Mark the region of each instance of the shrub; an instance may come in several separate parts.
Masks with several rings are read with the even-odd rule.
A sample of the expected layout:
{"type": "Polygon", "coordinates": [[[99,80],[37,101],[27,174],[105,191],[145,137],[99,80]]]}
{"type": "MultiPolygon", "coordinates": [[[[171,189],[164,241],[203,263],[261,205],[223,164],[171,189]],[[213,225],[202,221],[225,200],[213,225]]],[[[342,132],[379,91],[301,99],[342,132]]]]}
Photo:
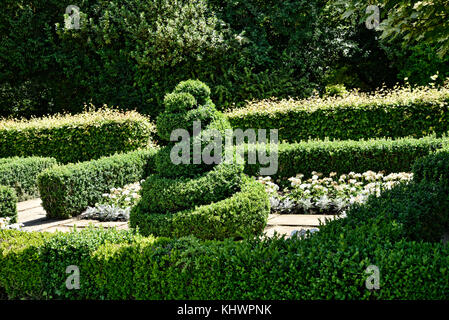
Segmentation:
{"type": "Polygon", "coordinates": [[[81,113],[76,115],[59,115],[29,120],[0,120],[0,157],[23,156],[34,156],[53,157],[58,161],[64,163],[83,161],[94,159],[120,152],[125,152],[146,147],[150,144],[154,127],[147,118],[135,112],[122,112],[104,109],[98,111],[81,113]]]}
{"type": "Polygon", "coordinates": [[[188,81],[183,81],[178,84],[175,88],[173,92],[176,93],[188,93],[195,97],[199,105],[204,105],[211,101],[210,99],[211,91],[209,87],[204,83],[198,80],[186,80],[188,81]]]}
{"type": "Polygon", "coordinates": [[[443,235],[449,228],[449,197],[446,190],[439,185],[434,183],[411,183],[406,185],[400,185],[389,190],[384,191],[381,196],[377,198],[373,196],[364,204],[349,210],[348,215],[350,222],[354,224],[371,224],[375,222],[381,225],[390,224],[395,224],[397,230],[392,234],[383,235],[389,239],[403,239],[419,241],[422,240],[429,242],[437,242],[441,240],[443,235]]]}
{"type": "MultiPolygon", "coordinates": [[[[311,171],[317,171],[327,175],[331,172],[336,172],[341,175],[349,172],[382,171],[386,173],[397,172],[407,172],[411,170],[412,165],[417,158],[427,155],[445,145],[447,140],[430,136],[419,139],[403,138],[394,140],[388,139],[375,139],[355,141],[328,141],[313,140],[297,143],[280,143],[278,147],[278,169],[275,178],[288,178],[294,176],[299,172],[310,175],[311,171]]],[[[245,165],[245,173],[255,176],[259,175],[260,168],[266,166],[259,163],[245,165]]],[[[244,159],[247,159],[248,149],[254,152],[261,149],[266,150],[264,144],[245,146],[244,159]]]]}
{"type": "MultiPolygon", "coordinates": [[[[66,298],[77,299],[90,297],[95,298],[100,297],[99,293],[102,289],[91,284],[96,279],[90,277],[91,273],[89,269],[91,266],[90,261],[92,253],[104,243],[114,244],[118,243],[123,245],[134,242],[140,238],[130,231],[119,231],[112,229],[87,228],[81,231],[66,233],[59,233],[52,237],[40,247],[42,262],[43,288],[49,294],[49,298],[66,298]],[[65,273],[68,266],[78,266],[80,273],[80,290],[68,290],[66,286],[66,280],[70,274],[65,273]]],[[[103,271],[96,269],[101,273],[103,271]]]]}
{"type": "Polygon", "coordinates": [[[412,169],[414,174],[414,179],[417,181],[438,182],[442,184],[447,188],[449,187],[449,149],[445,148],[440,150],[425,157],[420,158],[416,160],[414,164],[412,169]]]}
{"type": "Polygon", "coordinates": [[[23,201],[31,198],[35,198],[39,196],[37,182],[37,177],[39,173],[48,168],[50,168],[57,164],[56,160],[52,158],[32,157],[22,158],[14,157],[12,158],[5,158],[0,160],[0,184],[9,186],[15,189],[19,201],[23,201]]]}
{"type": "Polygon", "coordinates": [[[120,187],[124,185],[138,181],[144,178],[150,173],[154,166],[154,162],[153,158],[157,151],[156,149],[146,149],[100,158],[101,159],[75,164],[69,164],[48,169],[42,172],[38,177],[38,184],[43,206],[47,213],[47,217],[62,218],[78,215],[89,206],[93,206],[97,202],[102,199],[102,194],[108,192],[113,187],[120,187]]]}
{"type": "Polygon", "coordinates": [[[337,53],[348,45],[348,39],[341,41],[343,28],[336,28],[329,20],[324,1],[293,0],[280,3],[250,0],[247,7],[236,1],[184,1],[176,2],[154,0],[148,1],[128,0],[125,6],[121,0],[103,1],[83,1],[78,3],[81,10],[80,31],[63,29],[63,14],[70,1],[48,0],[30,0],[23,2],[4,0],[3,10],[0,14],[0,29],[5,40],[0,50],[0,113],[8,115],[14,112],[27,115],[65,111],[80,112],[84,102],[105,103],[138,110],[156,116],[163,107],[163,96],[180,81],[194,77],[213,85],[212,95],[217,104],[224,107],[249,99],[276,96],[305,96],[319,83],[330,62],[334,63],[337,53]],[[323,28],[326,32],[315,32],[316,28],[323,28]]]}
{"type": "Polygon", "coordinates": [[[149,213],[174,212],[193,208],[198,205],[208,204],[215,201],[222,200],[240,190],[243,179],[243,165],[232,164],[228,165],[223,163],[214,167],[213,169],[194,178],[188,178],[182,177],[175,179],[166,178],[158,175],[149,175],[142,186],[142,197],[137,210],[149,213]]]}
{"type": "Polygon", "coordinates": [[[249,128],[278,129],[279,139],[291,142],[298,142],[302,140],[327,138],[332,139],[352,140],[388,137],[393,138],[409,136],[420,137],[431,134],[441,135],[448,131],[449,125],[449,88],[436,89],[427,87],[417,89],[403,88],[385,92],[380,90],[372,95],[353,93],[344,97],[326,98],[312,98],[305,100],[262,101],[258,102],[252,102],[245,108],[232,111],[228,113],[229,120],[234,128],[240,128],[244,130],[249,128]]]}
{"type": "Polygon", "coordinates": [[[14,223],[17,221],[17,196],[15,191],[12,187],[4,186],[0,185],[0,217],[9,217],[11,218],[11,222],[14,223]]]}
{"type": "Polygon", "coordinates": [[[192,235],[198,238],[205,239],[245,238],[260,234],[265,227],[270,209],[270,205],[264,187],[256,181],[252,181],[248,179],[242,186],[240,190],[228,198],[205,205],[196,207],[185,211],[156,213],[144,211],[137,206],[132,209],[130,220],[130,227],[139,227],[139,232],[144,235],[152,234],[156,236],[177,237],[192,235]]]}
{"type": "Polygon", "coordinates": [[[166,107],[165,109],[169,112],[173,113],[178,111],[182,112],[187,111],[191,109],[198,104],[197,103],[197,102],[193,95],[189,93],[184,92],[176,93],[172,93],[166,94],[164,98],[164,104],[166,107]]]}
{"type": "Polygon", "coordinates": [[[242,241],[202,241],[192,237],[179,239],[143,238],[130,233],[93,229],[66,234],[48,235],[41,233],[10,231],[0,231],[0,284],[11,297],[39,297],[45,289],[47,297],[105,299],[217,299],[225,300],[248,299],[266,300],[299,299],[447,299],[449,287],[448,278],[449,246],[439,243],[410,241],[409,235],[416,239],[428,234],[422,222],[430,221],[426,214],[434,215],[433,209],[439,208],[443,201],[432,202],[440,197],[437,185],[411,184],[388,191],[378,198],[372,196],[366,205],[351,209],[346,218],[330,221],[311,236],[300,239],[296,237],[290,239],[272,238],[246,239],[242,241]],[[80,290],[65,289],[66,269],[70,265],[80,266],[80,290]],[[380,268],[380,290],[368,290],[365,285],[368,275],[365,271],[370,264],[380,268]],[[421,229],[408,229],[415,218],[421,229]]]}
{"type": "Polygon", "coordinates": [[[10,298],[27,298],[38,299],[45,298],[42,280],[43,280],[41,258],[39,248],[53,235],[49,233],[35,232],[26,232],[14,230],[0,230],[0,288],[4,289],[10,298]]]}

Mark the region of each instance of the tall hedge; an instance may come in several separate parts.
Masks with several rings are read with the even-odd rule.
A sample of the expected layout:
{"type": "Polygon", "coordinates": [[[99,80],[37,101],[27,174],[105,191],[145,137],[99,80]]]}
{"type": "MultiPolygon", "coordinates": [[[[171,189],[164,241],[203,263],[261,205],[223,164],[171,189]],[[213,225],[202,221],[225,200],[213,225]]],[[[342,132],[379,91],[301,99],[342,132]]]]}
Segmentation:
{"type": "Polygon", "coordinates": [[[52,158],[32,157],[23,158],[15,157],[11,158],[6,158],[0,159],[0,185],[6,185],[14,188],[18,198],[18,201],[23,201],[31,198],[35,198],[39,196],[37,181],[37,175],[47,168],[50,168],[57,164],[56,160],[52,158]]]}
{"type": "Polygon", "coordinates": [[[125,152],[146,147],[151,144],[155,126],[145,117],[133,111],[127,112],[116,111],[111,109],[101,109],[97,111],[86,111],[76,115],[58,115],[28,120],[0,120],[0,157],[23,156],[33,156],[52,157],[62,163],[85,161],[113,154],[117,152],[125,152]]]}
{"type": "Polygon", "coordinates": [[[357,93],[353,93],[343,97],[333,98],[310,98],[306,100],[292,100],[251,102],[244,108],[235,110],[228,113],[229,120],[234,128],[249,129],[277,129],[280,141],[297,142],[310,139],[331,139],[352,140],[388,137],[393,138],[409,136],[417,138],[432,134],[441,135],[449,131],[449,86],[441,89],[425,88],[412,89],[404,88],[387,91],[380,91],[370,95],[357,93]]]}
{"type": "Polygon", "coordinates": [[[38,183],[39,191],[42,201],[42,205],[47,213],[47,217],[64,218],[78,215],[89,206],[92,206],[102,198],[102,194],[109,192],[111,188],[118,187],[144,179],[154,169],[154,156],[158,149],[146,149],[101,158],[97,160],[90,161],[53,167],[42,172],[38,177],[38,183]]]}
{"type": "Polygon", "coordinates": [[[305,96],[323,80],[325,69],[345,46],[340,40],[345,29],[334,27],[325,8],[326,1],[316,0],[261,1],[253,0],[242,3],[235,0],[220,1],[210,0],[197,1],[135,0],[92,1],[50,0],[3,0],[0,15],[0,32],[3,40],[0,49],[0,114],[43,114],[63,111],[80,112],[84,102],[105,103],[138,110],[154,116],[161,110],[164,96],[177,82],[196,77],[214,87],[212,95],[218,106],[223,107],[249,99],[276,96],[305,96]],[[67,6],[76,4],[81,10],[80,30],[64,30],[64,15],[67,6]],[[315,32],[317,27],[327,32],[315,32]]]}

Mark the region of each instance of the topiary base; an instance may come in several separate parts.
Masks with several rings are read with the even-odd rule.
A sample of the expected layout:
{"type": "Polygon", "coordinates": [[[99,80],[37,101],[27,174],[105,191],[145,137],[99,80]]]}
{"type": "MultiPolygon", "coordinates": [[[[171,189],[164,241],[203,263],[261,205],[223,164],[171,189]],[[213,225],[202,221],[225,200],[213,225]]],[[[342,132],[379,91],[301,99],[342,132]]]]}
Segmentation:
{"type": "Polygon", "coordinates": [[[260,183],[249,178],[245,177],[241,190],[228,198],[211,204],[200,206],[190,210],[181,211],[174,213],[151,213],[141,210],[139,204],[132,209],[130,217],[130,226],[134,228],[138,227],[141,234],[145,236],[152,234],[156,236],[179,237],[190,235],[202,239],[246,238],[261,234],[266,225],[270,208],[268,196],[264,188],[260,183]]]}

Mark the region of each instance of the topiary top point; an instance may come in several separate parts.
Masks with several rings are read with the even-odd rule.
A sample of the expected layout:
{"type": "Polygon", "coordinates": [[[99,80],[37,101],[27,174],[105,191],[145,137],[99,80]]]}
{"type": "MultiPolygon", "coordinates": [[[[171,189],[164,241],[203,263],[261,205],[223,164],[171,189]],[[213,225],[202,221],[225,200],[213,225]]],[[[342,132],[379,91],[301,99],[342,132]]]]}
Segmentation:
{"type": "Polygon", "coordinates": [[[209,87],[204,83],[198,80],[187,80],[179,83],[175,88],[173,92],[176,93],[190,93],[196,100],[198,104],[203,105],[210,101],[210,97],[211,91],[209,87]]]}
{"type": "Polygon", "coordinates": [[[197,102],[195,98],[192,94],[184,92],[174,92],[165,95],[164,99],[165,111],[171,113],[181,112],[190,110],[196,108],[197,102]]]}

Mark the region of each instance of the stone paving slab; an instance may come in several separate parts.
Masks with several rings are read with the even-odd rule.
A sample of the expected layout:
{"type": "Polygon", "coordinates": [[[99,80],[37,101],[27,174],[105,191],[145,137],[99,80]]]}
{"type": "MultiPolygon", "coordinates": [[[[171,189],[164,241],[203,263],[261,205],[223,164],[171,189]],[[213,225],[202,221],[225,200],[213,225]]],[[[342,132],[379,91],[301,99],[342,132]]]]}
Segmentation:
{"type": "MultiPolygon", "coordinates": [[[[80,220],[79,218],[61,219],[47,219],[45,210],[42,208],[40,199],[34,199],[18,203],[18,222],[24,224],[23,229],[29,231],[37,231],[54,232],[58,231],[67,232],[72,231],[74,227],[81,229],[86,227],[92,224],[96,226],[102,226],[106,228],[128,229],[128,222],[102,222],[95,220],[80,220]]],[[[268,237],[273,236],[274,232],[281,234],[290,235],[293,230],[306,229],[310,229],[319,226],[319,221],[325,222],[325,219],[335,219],[337,216],[327,215],[310,215],[270,214],[268,218],[268,224],[264,231],[268,237]]]]}
{"type": "Polygon", "coordinates": [[[314,229],[314,227],[294,226],[267,226],[267,227],[264,231],[266,237],[272,237],[276,231],[277,234],[289,236],[291,235],[292,231],[296,230],[303,229],[307,230],[314,229]]]}
{"type": "Polygon", "coordinates": [[[28,210],[34,208],[42,208],[41,205],[41,199],[37,198],[38,199],[33,199],[21,202],[20,201],[17,205],[17,208],[18,212],[28,210]]]}
{"type": "Polygon", "coordinates": [[[336,216],[330,215],[310,215],[306,214],[300,215],[286,214],[280,215],[272,216],[271,219],[269,217],[268,224],[270,226],[276,225],[291,226],[305,226],[316,227],[320,225],[320,220],[323,224],[326,218],[332,220],[336,218],[336,216]]]}

